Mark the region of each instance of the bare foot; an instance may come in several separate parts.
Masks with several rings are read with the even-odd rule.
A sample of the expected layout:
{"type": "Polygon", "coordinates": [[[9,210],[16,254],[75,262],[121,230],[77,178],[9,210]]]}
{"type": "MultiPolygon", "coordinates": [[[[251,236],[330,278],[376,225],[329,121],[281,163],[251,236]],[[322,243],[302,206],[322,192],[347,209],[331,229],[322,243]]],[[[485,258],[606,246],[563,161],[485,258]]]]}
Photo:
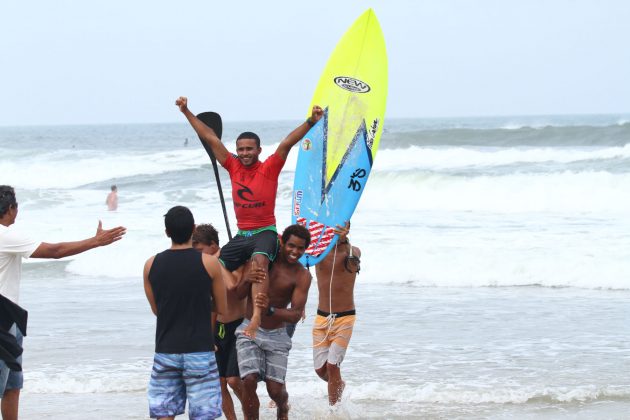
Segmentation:
{"type": "Polygon", "coordinates": [[[289,419],[289,415],[290,405],[286,402],[284,407],[286,407],[282,411],[280,407],[277,408],[277,419],[280,420],[287,420],[289,419]]]}
{"type": "Polygon", "coordinates": [[[338,394],[338,399],[336,400],[340,401],[342,397],[342,395],[346,385],[345,381],[342,380],[341,383],[338,394]]]}
{"type": "Polygon", "coordinates": [[[330,406],[334,406],[335,405],[340,401],[341,401],[342,395],[346,385],[344,380],[342,380],[338,388],[336,393],[333,398],[329,398],[329,402],[330,406]]]}
{"type": "MultiPolygon", "coordinates": [[[[274,400],[270,400],[268,404],[268,408],[273,409],[273,408],[277,408],[277,406],[274,400]]],[[[289,410],[291,407],[291,406],[289,403],[288,406],[289,410]]]]}
{"type": "Polygon", "coordinates": [[[261,320],[260,319],[260,315],[256,314],[254,315],[253,315],[249,324],[244,330],[243,333],[247,336],[253,339],[256,337],[256,332],[258,328],[260,325],[261,320]]]}

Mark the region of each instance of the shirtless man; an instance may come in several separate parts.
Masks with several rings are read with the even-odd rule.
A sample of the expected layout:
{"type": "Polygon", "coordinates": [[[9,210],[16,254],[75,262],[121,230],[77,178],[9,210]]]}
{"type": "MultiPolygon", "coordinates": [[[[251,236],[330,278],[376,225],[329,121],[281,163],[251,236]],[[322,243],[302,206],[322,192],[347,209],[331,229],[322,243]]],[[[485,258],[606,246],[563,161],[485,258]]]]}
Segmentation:
{"type": "MultiPolygon", "coordinates": [[[[232,398],[228,389],[228,384],[238,399],[242,402],[242,383],[239,372],[237,359],[235,330],[242,322],[244,317],[246,300],[237,298],[236,287],[242,273],[242,268],[232,273],[222,267],[222,272],[227,294],[227,310],[223,313],[216,316],[214,335],[216,347],[216,356],[221,386],[222,402],[222,411],[227,420],[237,420],[232,398]]],[[[196,226],[193,236],[193,247],[203,253],[219,257],[220,251],[218,233],[211,224],[201,224],[196,226]]]]}
{"type": "MultiPolygon", "coordinates": [[[[188,109],[188,101],[186,97],[178,97],[176,104],[199,136],[212,150],[218,162],[228,171],[232,184],[232,195],[237,223],[239,230],[236,236],[223,247],[220,260],[228,271],[234,271],[251,258],[256,266],[267,272],[269,263],[274,261],[277,251],[277,234],[275,214],[275,206],[278,184],[278,178],[292,147],[300,141],[304,136],[323,116],[323,108],[314,106],[310,117],[291,132],[279,144],[275,152],[264,161],[258,160],[262,150],[260,146],[260,138],[253,132],[243,132],[236,139],[236,155],[231,154],[217,136],[213,129],[207,126],[188,109]]],[[[261,310],[255,306],[248,327],[244,333],[254,336],[261,321],[261,310]]],[[[268,284],[265,276],[261,283],[254,284],[254,294],[267,292],[268,284]]]]}
{"type": "Polygon", "coordinates": [[[285,323],[296,323],[300,319],[307,300],[312,275],[298,261],[310,243],[310,235],[307,229],[299,225],[291,225],[282,233],[280,252],[269,273],[269,284],[268,295],[261,293],[255,294],[254,304],[264,310],[261,324],[254,338],[243,333],[253,313],[252,301],[251,297],[253,293],[252,283],[260,282],[266,274],[261,268],[247,269],[237,288],[238,295],[242,297],[250,295],[247,305],[246,318],[236,332],[239,368],[244,383],[243,410],[245,420],[258,420],[260,403],[256,393],[258,380],[264,380],[270,397],[277,405],[277,419],[288,419],[289,404],[285,381],[289,350],[293,347],[285,323]]]}
{"type": "Polygon", "coordinates": [[[113,211],[117,210],[118,202],[117,190],[117,186],[116,185],[112,185],[111,187],[111,191],[108,195],[106,199],[106,204],[108,208],[108,211],[113,211]]]}
{"type": "Polygon", "coordinates": [[[347,222],[344,227],[337,226],[336,232],[339,236],[337,246],[316,267],[316,273],[319,295],[318,309],[313,329],[313,355],[315,371],[319,377],[328,383],[329,405],[335,405],[341,398],[346,383],[341,379],[340,366],[343,360],[351,337],[355,320],[354,288],[356,277],[360,269],[360,249],[351,245],[347,237],[351,224],[347,222]]]}

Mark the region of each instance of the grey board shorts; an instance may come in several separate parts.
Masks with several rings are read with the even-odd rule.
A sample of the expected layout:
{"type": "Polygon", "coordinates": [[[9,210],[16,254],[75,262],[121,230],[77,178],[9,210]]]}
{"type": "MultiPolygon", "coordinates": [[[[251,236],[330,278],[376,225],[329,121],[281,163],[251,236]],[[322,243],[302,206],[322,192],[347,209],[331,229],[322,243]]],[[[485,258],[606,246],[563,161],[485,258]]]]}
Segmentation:
{"type": "Polygon", "coordinates": [[[285,327],[274,329],[268,329],[258,328],[254,340],[242,333],[250,321],[244,318],[243,323],[235,331],[238,362],[241,378],[245,378],[248,374],[258,374],[258,380],[271,380],[283,384],[285,381],[289,352],[292,346],[291,338],[289,336],[285,327]]]}

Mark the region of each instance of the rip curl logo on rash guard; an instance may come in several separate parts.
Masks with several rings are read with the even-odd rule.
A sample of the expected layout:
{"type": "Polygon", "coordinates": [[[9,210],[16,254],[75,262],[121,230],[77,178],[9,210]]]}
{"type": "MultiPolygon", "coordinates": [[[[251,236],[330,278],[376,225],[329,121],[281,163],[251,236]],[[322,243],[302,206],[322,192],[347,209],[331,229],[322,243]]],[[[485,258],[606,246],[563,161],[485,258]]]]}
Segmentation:
{"type": "Polygon", "coordinates": [[[239,198],[246,203],[239,203],[235,202],[235,207],[246,208],[252,209],[255,208],[265,207],[266,204],[265,201],[258,201],[253,198],[254,194],[251,189],[244,185],[235,181],[234,184],[242,187],[241,189],[237,189],[236,192],[239,198]],[[252,198],[246,197],[245,194],[252,197],[252,198]]]}
{"type": "Polygon", "coordinates": [[[238,197],[242,199],[244,201],[253,202],[256,200],[245,197],[245,193],[249,196],[253,196],[253,193],[250,188],[240,183],[236,182],[234,183],[238,185],[243,188],[237,190],[237,193],[238,197]]]}

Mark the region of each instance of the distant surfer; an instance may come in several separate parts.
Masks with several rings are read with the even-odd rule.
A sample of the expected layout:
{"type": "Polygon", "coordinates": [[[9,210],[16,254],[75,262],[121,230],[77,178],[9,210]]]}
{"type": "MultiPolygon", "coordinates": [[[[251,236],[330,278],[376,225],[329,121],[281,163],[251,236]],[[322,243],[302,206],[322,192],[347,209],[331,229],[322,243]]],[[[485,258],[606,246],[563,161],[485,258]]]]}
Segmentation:
{"type": "MultiPolygon", "coordinates": [[[[216,356],[221,386],[223,416],[228,420],[237,420],[232,398],[228,389],[228,384],[242,404],[242,397],[243,387],[238,366],[235,331],[244,319],[246,300],[237,298],[236,287],[242,273],[242,267],[234,273],[229,272],[222,266],[223,279],[226,287],[227,305],[226,312],[217,315],[214,325],[214,336],[216,348],[216,356]]],[[[218,232],[211,224],[200,224],[195,227],[193,235],[193,247],[201,252],[219,257],[220,252],[218,232]]]]}
{"type": "MultiPolygon", "coordinates": [[[[21,276],[22,258],[36,258],[57,259],[82,253],[91,249],[111,244],[121,239],[127,230],[121,226],[106,231],[99,220],[95,236],[79,241],[52,243],[41,242],[31,239],[14,226],[18,213],[18,205],[14,189],[7,185],[0,185],[0,294],[7,298],[14,303],[18,303],[21,276]]],[[[18,413],[20,390],[23,386],[23,371],[10,369],[4,362],[0,360],[0,388],[1,410],[4,419],[18,419],[18,413]]],[[[11,331],[4,331],[16,337],[17,344],[22,345],[22,332],[15,324],[7,326],[11,331]]],[[[0,321],[0,330],[4,330],[5,318],[0,321]]],[[[20,355],[17,362],[21,363],[20,355]]]]}
{"type": "MultiPolygon", "coordinates": [[[[322,107],[314,106],[310,117],[290,133],[278,146],[275,152],[263,162],[259,161],[261,150],[259,136],[252,132],[241,133],[236,140],[236,155],[231,155],[213,130],[202,122],[187,108],[187,97],[181,97],[176,100],[176,104],[202,140],[209,145],[217,160],[230,174],[232,185],[232,197],[239,230],[236,236],[222,248],[220,260],[228,271],[233,271],[251,258],[253,268],[259,268],[266,274],[270,263],[275,259],[278,247],[275,213],[275,206],[278,184],[278,176],[284,165],[292,147],[299,142],[308,131],[323,115],[322,107]]],[[[245,334],[254,336],[261,321],[261,311],[256,305],[245,334]]],[[[262,282],[254,285],[254,295],[259,292],[266,293],[268,286],[268,281],[266,275],[262,282]]]]}
{"type": "Polygon", "coordinates": [[[335,233],[339,235],[337,244],[316,267],[316,273],[319,295],[318,309],[313,329],[313,355],[315,371],[319,377],[328,383],[329,405],[335,405],[341,398],[346,383],[341,378],[340,366],[344,358],[353,330],[356,315],[354,301],[354,288],[356,277],[360,269],[360,249],[351,245],[348,238],[350,225],[348,221],[344,227],[337,226],[335,233]]]}
{"type": "Polygon", "coordinates": [[[216,257],[199,252],[192,247],[192,235],[195,227],[193,215],[187,207],[175,206],[168,210],[164,218],[165,231],[171,242],[170,248],[149,258],[145,264],[143,274],[145,295],[156,318],[155,351],[152,370],[148,388],[150,418],[172,418],[185,412],[187,400],[190,418],[214,419],[221,417],[221,393],[212,332],[212,312],[222,314],[227,312],[226,294],[220,264],[216,257]]]}
{"type": "Polygon", "coordinates": [[[115,185],[111,185],[111,190],[106,199],[106,204],[108,208],[108,211],[113,211],[117,210],[118,205],[117,186],[115,185]]]}
{"type": "Polygon", "coordinates": [[[292,346],[292,342],[286,328],[287,324],[297,323],[301,317],[305,307],[311,282],[311,273],[299,262],[310,242],[310,234],[306,228],[300,225],[290,225],[282,234],[278,258],[274,262],[269,272],[269,283],[268,294],[255,292],[253,285],[263,281],[267,273],[260,267],[252,269],[247,264],[243,277],[237,288],[238,295],[243,298],[248,297],[246,318],[236,332],[239,368],[244,385],[243,404],[244,419],[258,419],[260,403],[256,391],[258,380],[264,380],[270,398],[276,403],[278,419],[288,419],[289,404],[285,381],[289,352],[292,346]],[[245,333],[252,315],[254,307],[265,310],[261,324],[255,336],[245,333]]]}

